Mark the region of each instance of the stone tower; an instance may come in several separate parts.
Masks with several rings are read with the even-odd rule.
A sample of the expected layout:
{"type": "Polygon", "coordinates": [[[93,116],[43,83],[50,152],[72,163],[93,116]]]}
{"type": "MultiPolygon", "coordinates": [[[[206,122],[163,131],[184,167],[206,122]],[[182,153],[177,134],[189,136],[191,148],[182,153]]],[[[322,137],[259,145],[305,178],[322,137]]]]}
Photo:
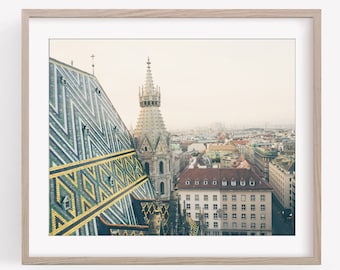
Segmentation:
{"type": "Polygon", "coordinates": [[[169,200],[170,198],[171,191],[173,191],[173,180],[171,160],[172,160],[170,145],[170,135],[167,131],[160,111],[160,89],[158,86],[154,86],[151,70],[151,63],[148,57],[147,66],[146,79],[144,84],[139,89],[139,102],[141,109],[134,134],[137,152],[146,172],[149,176],[161,200],[169,200]]]}

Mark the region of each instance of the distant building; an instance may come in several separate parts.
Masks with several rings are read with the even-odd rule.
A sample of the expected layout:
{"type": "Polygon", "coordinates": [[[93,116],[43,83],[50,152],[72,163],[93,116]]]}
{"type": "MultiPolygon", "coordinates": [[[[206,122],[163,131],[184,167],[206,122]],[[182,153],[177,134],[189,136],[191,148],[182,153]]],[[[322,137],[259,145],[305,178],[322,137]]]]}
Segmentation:
{"type": "Polygon", "coordinates": [[[273,159],[278,155],[278,150],[276,149],[271,148],[267,147],[256,147],[254,151],[254,165],[256,166],[259,176],[269,181],[269,162],[273,159]]]}
{"type": "Polygon", "coordinates": [[[283,142],[283,153],[285,153],[287,155],[295,155],[295,141],[292,141],[290,140],[286,142],[283,142]]]}
{"type": "Polygon", "coordinates": [[[229,143],[227,144],[208,144],[207,147],[207,152],[211,153],[218,152],[232,152],[236,151],[236,149],[235,145],[229,143]]]}
{"type": "Polygon", "coordinates": [[[233,168],[244,169],[251,169],[251,166],[243,156],[240,156],[237,160],[233,162],[232,166],[233,168]]]}
{"type": "Polygon", "coordinates": [[[194,168],[184,170],[180,175],[178,185],[178,192],[180,200],[180,204],[185,211],[186,215],[195,221],[200,226],[198,234],[211,235],[272,235],[272,187],[265,181],[263,181],[250,170],[244,169],[224,169],[208,168],[206,169],[194,168]]]}
{"type": "Polygon", "coordinates": [[[204,153],[206,150],[206,146],[202,143],[190,143],[192,144],[188,145],[187,150],[189,152],[193,152],[204,153]]]}
{"type": "Polygon", "coordinates": [[[284,209],[292,209],[294,213],[295,211],[295,159],[285,156],[278,156],[269,163],[269,181],[272,185],[274,194],[284,209]]]}
{"type": "Polygon", "coordinates": [[[228,155],[238,153],[238,152],[235,145],[231,144],[208,144],[207,147],[206,154],[209,158],[213,159],[220,158],[225,155],[228,155]]]}
{"type": "Polygon", "coordinates": [[[229,144],[208,144],[207,147],[206,153],[205,155],[211,159],[214,165],[218,165],[215,167],[226,168],[232,168],[236,161],[240,156],[239,151],[237,150],[235,145],[233,144],[227,143],[229,144]]]}
{"type": "MultiPolygon", "coordinates": [[[[190,154],[181,150],[172,150],[172,174],[174,177],[174,179],[176,179],[181,171],[183,171],[184,168],[189,165],[189,163],[191,156],[190,154]]],[[[171,149],[175,149],[177,148],[173,148],[171,149]]],[[[173,144],[172,145],[173,147],[173,144]]]]}
{"type": "Polygon", "coordinates": [[[245,155],[246,147],[246,145],[250,142],[247,140],[235,140],[231,141],[231,144],[235,145],[237,150],[239,151],[241,155],[245,155]]]}
{"type": "Polygon", "coordinates": [[[188,147],[194,142],[192,141],[181,141],[180,143],[180,147],[183,152],[188,152],[188,147]]]}
{"type": "Polygon", "coordinates": [[[252,145],[249,144],[245,146],[245,156],[246,160],[252,164],[253,164],[256,162],[254,161],[255,159],[254,155],[255,151],[255,147],[256,146],[252,145]]]}

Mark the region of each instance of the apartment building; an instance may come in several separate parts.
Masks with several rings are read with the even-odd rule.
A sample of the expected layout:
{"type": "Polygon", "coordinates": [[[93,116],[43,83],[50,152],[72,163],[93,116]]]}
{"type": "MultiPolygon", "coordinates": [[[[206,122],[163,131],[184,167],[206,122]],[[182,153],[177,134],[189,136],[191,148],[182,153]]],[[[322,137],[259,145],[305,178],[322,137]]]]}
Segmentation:
{"type": "Polygon", "coordinates": [[[262,180],[250,170],[244,169],[196,168],[184,170],[180,175],[178,182],[178,192],[183,212],[200,225],[200,233],[207,235],[272,235],[272,188],[267,182],[262,180]]]}
{"type": "Polygon", "coordinates": [[[283,208],[286,209],[288,208],[294,211],[295,207],[295,159],[291,156],[279,156],[272,160],[269,164],[269,180],[273,188],[274,195],[278,200],[283,208]]]}

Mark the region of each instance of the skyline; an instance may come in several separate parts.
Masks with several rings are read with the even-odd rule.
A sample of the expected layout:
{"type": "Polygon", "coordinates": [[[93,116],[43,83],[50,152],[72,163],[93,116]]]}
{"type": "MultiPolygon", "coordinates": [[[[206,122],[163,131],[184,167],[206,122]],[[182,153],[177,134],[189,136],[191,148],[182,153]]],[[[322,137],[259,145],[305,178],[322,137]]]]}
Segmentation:
{"type": "Polygon", "coordinates": [[[170,130],[208,126],[213,123],[221,123],[227,128],[260,127],[279,125],[295,125],[295,41],[290,39],[280,40],[257,39],[253,40],[226,39],[192,40],[185,39],[177,40],[144,40],[50,40],[50,57],[66,63],[92,74],[92,60],[91,55],[95,54],[94,63],[94,73],[127,127],[135,128],[140,109],[138,99],[139,87],[144,84],[148,57],[150,57],[154,86],[159,85],[161,92],[161,111],[167,129],[170,130]]]}

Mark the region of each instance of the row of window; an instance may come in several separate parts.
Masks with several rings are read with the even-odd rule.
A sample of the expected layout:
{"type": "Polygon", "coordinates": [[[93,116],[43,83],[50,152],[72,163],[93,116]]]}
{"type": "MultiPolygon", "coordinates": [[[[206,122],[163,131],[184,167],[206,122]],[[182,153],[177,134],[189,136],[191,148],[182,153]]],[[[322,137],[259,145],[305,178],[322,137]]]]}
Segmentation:
{"type": "MultiPolygon", "coordinates": [[[[225,220],[228,219],[228,215],[227,213],[223,213],[222,215],[218,213],[213,213],[213,218],[216,219],[221,219],[225,220]]],[[[251,215],[250,213],[250,219],[252,220],[256,220],[256,215],[252,213],[251,215]]],[[[231,215],[232,219],[237,219],[237,213],[232,213],[231,215]]],[[[200,213],[195,213],[195,219],[198,220],[200,219],[200,213]]],[[[241,219],[247,219],[247,214],[243,213],[241,215],[241,219]]],[[[260,217],[261,220],[265,220],[266,219],[266,215],[265,214],[261,214],[260,217]]],[[[207,219],[209,218],[209,213],[204,213],[204,218],[207,219]]],[[[191,213],[189,211],[187,214],[188,217],[191,217],[191,213]]]]}
{"type": "MultiPolygon", "coordinates": [[[[213,185],[217,185],[218,183],[218,181],[216,180],[208,181],[210,180],[204,180],[202,181],[203,185],[208,185],[209,183],[213,185]]],[[[249,180],[248,182],[249,186],[255,186],[256,182],[253,180],[249,180]]],[[[231,180],[230,183],[231,186],[237,186],[237,181],[235,180],[231,180]]],[[[240,186],[246,186],[246,181],[244,180],[240,180],[239,182],[240,186]]],[[[222,180],[222,186],[226,186],[228,185],[228,181],[226,180],[222,180]]],[[[194,183],[194,185],[200,185],[201,181],[199,180],[195,180],[194,183]]],[[[186,185],[190,185],[191,184],[191,180],[186,180],[185,183],[186,185]]]]}
{"type": "MultiPolygon", "coordinates": [[[[162,161],[160,161],[158,165],[158,170],[159,174],[164,174],[164,162],[162,161]]],[[[144,169],[146,173],[146,174],[150,175],[150,166],[149,162],[145,162],[144,165],[144,169]]],[[[147,149],[146,145],[145,148],[146,150],[144,151],[147,151],[147,149]]]]}
{"type": "MultiPolygon", "coordinates": [[[[145,162],[144,165],[144,169],[147,175],[148,174],[149,176],[150,172],[150,164],[147,162],[145,162]]],[[[165,162],[161,161],[159,163],[159,174],[164,174],[164,163],[165,162]]]]}
{"type": "Polygon", "coordinates": [[[146,106],[152,106],[157,105],[160,103],[157,101],[143,101],[143,105],[146,106]]]}
{"type": "MultiPolygon", "coordinates": [[[[194,200],[197,201],[201,200],[200,199],[200,194],[195,194],[194,196],[194,200]]],[[[223,194],[222,197],[222,201],[226,201],[228,200],[228,196],[227,194],[223,194]]],[[[191,195],[187,193],[185,197],[186,201],[190,201],[191,199],[191,195]]],[[[241,199],[241,201],[246,201],[247,197],[246,195],[239,195],[241,199]]],[[[210,200],[209,199],[209,195],[205,194],[203,196],[203,200],[206,201],[210,200]]],[[[231,195],[231,200],[233,201],[237,201],[237,195],[233,194],[235,195],[231,195]]],[[[257,196],[253,194],[251,195],[250,196],[250,201],[255,201],[256,197],[257,196]]],[[[212,195],[212,200],[214,201],[218,201],[218,195],[212,195]]],[[[262,194],[260,196],[260,201],[265,201],[265,196],[266,195],[262,194]]]]}
{"type": "MultiPolygon", "coordinates": [[[[213,213],[213,219],[218,219],[223,218],[221,219],[226,220],[228,219],[228,215],[227,213],[223,213],[221,217],[221,215],[217,213],[213,213]]],[[[241,215],[241,219],[244,220],[248,219],[247,218],[247,214],[243,213],[241,215]]],[[[256,220],[256,214],[252,214],[254,213],[250,214],[250,219],[252,220],[256,220]]],[[[265,214],[261,214],[260,216],[260,220],[266,220],[266,216],[265,214]]],[[[195,213],[195,219],[198,220],[199,220],[200,216],[200,213],[195,213]]],[[[232,213],[232,219],[237,219],[237,213],[232,213]]],[[[204,213],[204,218],[207,219],[209,218],[209,213],[204,213]]],[[[188,217],[191,217],[191,213],[189,211],[187,214],[188,217]]]]}
{"type": "MultiPolygon", "coordinates": [[[[234,229],[238,229],[239,227],[237,226],[239,226],[237,222],[233,222],[231,223],[232,227],[230,228],[234,229]]],[[[247,223],[243,222],[241,224],[241,229],[247,229],[247,223]]],[[[223,228],[226,229],[228,228],[228,222],[223,222],[222,225],[223,228]]],[[[250,223],[250,228],[252,229],[256,229],[256,223],[250,223]]],[[[265,229],[266,227],[266,223],[261,223],[260,225],[260,229],[265,229]]],[[[219,228],[218,222],[213,222],[213,228],[219,228]]],[[[206,225],[209,229],[209,222],[206,222],[206,225]]]]}
{"type": "MultiPolygon", "coordinates": [[[[250,206],[250,210],[252,211],[256,211],[256,206],[255,204],[251,204],[250,206]]],[[[244,211],[248,210],[247,209],[247,205],[246,204],[242,204],[241,206],[241,210],[244,211]]],[[[263,211],[267,210],[266,209],[265,203],[260,205],[260,210],[263,211]]],[[[232,211],[237,211],[237,206],[236,204],[232,204],[232,211]]],[[[204,204],[203,209],[205,210],[209,210],[209,204],[204,204]]],[[[228,210],[228,206],[227,204],[223,204],[222,207],[223,210],[228,210]]],[[[195,204],[195,210],[200,210],[200,204],[195,204]]],[[[218,204],[213,204],[213,210],[218,210],[218,204]]],[[[186,204],[186,209],[191,209],[191,204],[189,203],[186,204]]]]}

